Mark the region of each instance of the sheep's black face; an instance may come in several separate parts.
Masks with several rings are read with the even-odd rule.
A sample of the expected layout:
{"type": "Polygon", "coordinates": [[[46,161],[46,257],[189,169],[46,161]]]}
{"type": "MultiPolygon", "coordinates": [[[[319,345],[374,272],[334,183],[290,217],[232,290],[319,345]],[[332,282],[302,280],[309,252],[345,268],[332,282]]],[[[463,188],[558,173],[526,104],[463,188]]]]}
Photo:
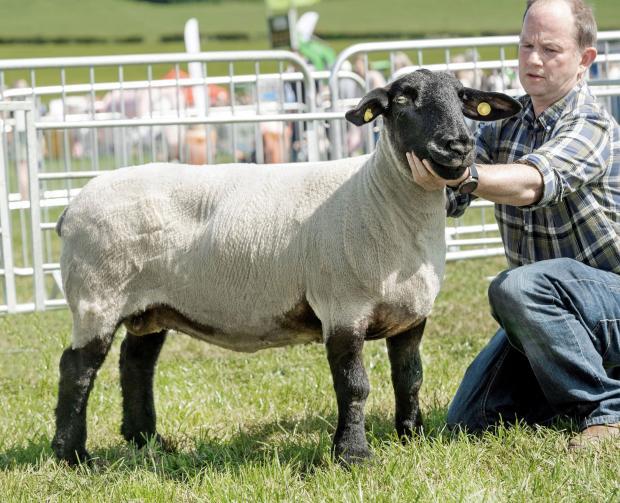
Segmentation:
{"type": "Polygon", "coordinates": [[[458,94],[462,87],[456,78],[446,73],[434,73],[418,71],[393,83],[390,90],[391,97],[388,112],[384,114],[384,120],[393,145],[403,155],[409,151],[414,151],[419,158],[429,160],[437,174],[446,179],[458,178],[466,167],[473,163],[475,154],[473,137],[463,117],[461,103],[458,94]]]}
{"type": "Polygon", "coordinates": [[[457,79],[449,73],[441,72],[434,73],[427,70],[418,70],[395,81],[384,88],[375,89],[365,96],[356,108],[347,112],[346,119],[357,125],[368,123],[379,115],[383,115],[386,130],[392,144],[406,162],[405,153],[412,151],[421,159],[428,159],[438,175],[446,179],[455,179],[461,176],[466,167],[472,164],[475,158],[474,139],[465,121],[464,116],[477,120],[495,120],[511,116],[522,108],[518,102],[504,94],[485,92],[463,87],[457,79]]]}

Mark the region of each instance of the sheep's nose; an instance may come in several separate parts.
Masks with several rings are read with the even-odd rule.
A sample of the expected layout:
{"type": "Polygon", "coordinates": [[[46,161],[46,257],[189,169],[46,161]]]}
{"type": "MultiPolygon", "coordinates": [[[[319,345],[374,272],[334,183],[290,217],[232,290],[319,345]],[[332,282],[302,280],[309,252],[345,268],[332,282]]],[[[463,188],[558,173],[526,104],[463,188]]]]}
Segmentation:
{"type": "Polygon", "coordinates": [[[473,138],[466,136],[460,136],[462,137],[448,139],[445,143],[447,149],[453,153],[459,155],[464,155],[468,153],[473,147],[473,138]]]}

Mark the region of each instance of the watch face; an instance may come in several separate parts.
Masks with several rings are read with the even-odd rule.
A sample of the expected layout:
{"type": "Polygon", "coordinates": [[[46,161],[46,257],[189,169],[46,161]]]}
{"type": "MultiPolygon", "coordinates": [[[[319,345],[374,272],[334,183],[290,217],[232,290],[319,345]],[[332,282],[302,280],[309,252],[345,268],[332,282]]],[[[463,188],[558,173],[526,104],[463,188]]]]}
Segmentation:
{"type": "Polygon", "coordinates": [[[464,183],[463,183],[459,189],[459,193],[464,194],[468,194],[472,192],[476,189],[478,185],[478,181],[476,180],[471,180],[464,183]]]}

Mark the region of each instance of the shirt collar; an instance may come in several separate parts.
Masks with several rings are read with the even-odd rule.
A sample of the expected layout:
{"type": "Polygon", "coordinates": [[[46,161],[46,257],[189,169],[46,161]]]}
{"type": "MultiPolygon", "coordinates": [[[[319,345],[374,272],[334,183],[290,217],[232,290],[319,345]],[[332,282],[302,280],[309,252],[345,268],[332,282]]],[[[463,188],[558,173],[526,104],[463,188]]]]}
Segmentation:
{"type": "Polygon", "coordinates": [[[531,97],[528,95],[523,96],[523,100],[522,121],[528,128],[535,129],[543,128],[549,130],[553,129],[558,120],[561,116],[567,105],[577,98],[579,94],[586,91],[587,87],[585,81],[581,80],[562,98],[546,109],[536,118],[535,117],[531,97]]]}

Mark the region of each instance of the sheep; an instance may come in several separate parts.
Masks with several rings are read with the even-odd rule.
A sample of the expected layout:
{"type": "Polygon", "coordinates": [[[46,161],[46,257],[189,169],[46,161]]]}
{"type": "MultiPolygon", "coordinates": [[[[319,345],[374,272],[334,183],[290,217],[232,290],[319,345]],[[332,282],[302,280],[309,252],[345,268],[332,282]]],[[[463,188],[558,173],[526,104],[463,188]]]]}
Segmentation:
{"type": "Polygon", "coordinates": [[[70,203],[56,224],[62,240],[61,267],[65,296],[73,318],[72,344],[62,353],[53,448],[57,457],[71,464],[90,459],[86,447],[86,407],[93,382],[118,328],[124,324],[127,334],[121,345],[120,369],[123,409],[121,432],[125,439],[141,447],[151,438],[159,439],[153,397],[154,366],[169,329],[233,350],[251,352],[264,348],[311,342],[324,342],[337,400],[338,418],[331,454],[342,463],[358,462],[371,455],[364,432],[364,405],[370,389],[361,356],[364,341],[386,338],[395,396],[395,424],[398,435],[407,440],[422,422],[417,397],[422,380],[419,346],[426,320],[441,285],[445,259],[445,194],[426,191],[414,183],[405,155],[410,150],[431,161],[434,170],[443,177],[456,180],[474,160],[474,142],[462,115],[477,120],[499,120],[519,111],[519,103],[505,95],[464,88],[451,74],[418,70],[368,94],[344,117],[358,127],[383,115],[384,126],[373,154],[333,161],[260,166],[243,164],[196,166],[153,164],[119,169],[92,179],[70,203]]]}

